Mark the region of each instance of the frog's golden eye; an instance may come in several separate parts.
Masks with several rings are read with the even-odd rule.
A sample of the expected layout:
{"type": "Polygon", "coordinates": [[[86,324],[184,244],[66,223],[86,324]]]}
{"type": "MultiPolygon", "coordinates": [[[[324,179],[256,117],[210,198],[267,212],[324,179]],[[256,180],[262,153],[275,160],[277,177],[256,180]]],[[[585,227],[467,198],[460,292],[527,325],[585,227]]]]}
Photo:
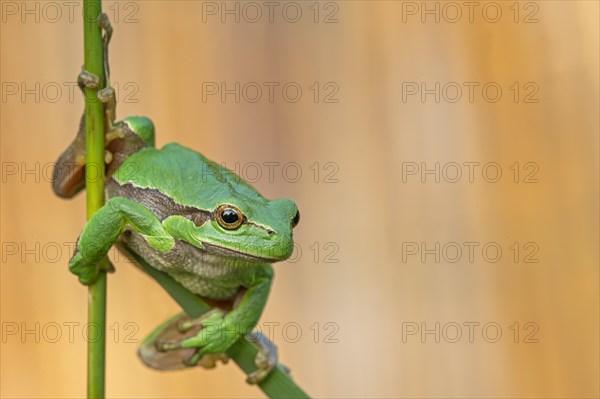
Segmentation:
{"type": "Polygon", "coordinates": [[[244,217],[241,211],[237,208],[231,205],[222,205],[217,208],[216,212],[216,219],[220,226],[226,229],[231,230],[237,229],[243,222],[244,217]]]}

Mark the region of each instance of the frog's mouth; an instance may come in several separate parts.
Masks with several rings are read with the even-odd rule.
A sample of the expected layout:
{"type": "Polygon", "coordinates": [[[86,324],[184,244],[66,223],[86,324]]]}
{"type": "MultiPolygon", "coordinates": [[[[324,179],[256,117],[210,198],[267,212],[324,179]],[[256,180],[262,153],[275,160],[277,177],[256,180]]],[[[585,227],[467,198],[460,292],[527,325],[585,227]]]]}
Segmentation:
{"type": "Polygon", "coordinates": [[[236,250],[229,248],[227,248],[216,245],[201,241],[202,245],[207,252],[215,253],[223,256],[244,259],[253,261],[270,263],[277,262],[283,260],[280,258],[271,258],[259,256],[236,250]]]}

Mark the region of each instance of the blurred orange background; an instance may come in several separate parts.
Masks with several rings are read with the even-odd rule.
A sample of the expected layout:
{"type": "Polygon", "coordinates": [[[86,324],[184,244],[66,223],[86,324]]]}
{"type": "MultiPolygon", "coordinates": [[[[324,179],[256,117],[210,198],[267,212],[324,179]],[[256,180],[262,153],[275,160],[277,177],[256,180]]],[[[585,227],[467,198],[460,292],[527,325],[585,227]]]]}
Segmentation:
{"type": "MultiPolygon", "coordinates": [[[[276,279],[260,326],[280,348],[280,361],[289,366],[296,381],[313,397],[533,397],[590,398],[599,396],[598,150],[599,94],[599,7],[596,1],[405,2],[395,1],[281,2],[107,1],[103,7],[112,19],[114,34],[110,49],[111,78],[119,97],[118,116],[147,115],[156,123],[158,145],[176,141],[236,170],[268,198],[287,197],[296,200],[303,216],[296,232],[297,250],[292,260],[275,265],[276,279]]],[[[85,393],[86,291],[67,270],[68,257],[85,220],[85,196],[66,202],[52,195],[49,178],[52,164],[74,136],[84,104],[74,84],[83,60],[81,3],[2,1],[0,80],[3,84],[0,121],[2,173],[1,214],[1,397],[82,397],[85,393]]],[[[262,397],[235,365],[162,373],[145,368],[136,356],[137,343],[179,308],[159,286],[113,252],[117,271],[108,282],[107,397],[262,397]]]]}

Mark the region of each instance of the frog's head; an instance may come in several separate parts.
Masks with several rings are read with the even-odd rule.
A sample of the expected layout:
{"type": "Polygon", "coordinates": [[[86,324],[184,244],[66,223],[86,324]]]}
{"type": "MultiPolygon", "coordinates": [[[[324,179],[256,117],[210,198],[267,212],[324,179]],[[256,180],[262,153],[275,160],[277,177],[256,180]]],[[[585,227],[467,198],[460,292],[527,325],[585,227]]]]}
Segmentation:
{"type": "Polygon", "coordinates": [[[232,171],[207,159],[201,154],[176,144],[169,144],[159,150],[143,149],[130,156],[127,161],[137,166],[137,173],[126,180],[115,178],[122,185],[129,183],[135,186],[153,189],[167,200],[159,203],[170,203],[174,208],[166,213],[173,214],[162,222],[170,234],[208,252],[233,258],[271,262],[285,260],[291,256],[293,249],[292,231],[299,219],[298,209],[293,201],[286,199],[269,200],[265,198],[232,171]]]}
{"type": "Polygon", "coordinates": [[[219,202],[210,213],[207,220],[202,221],[195,236],[203,248],[208,251],[230,257],[271,262],[281,261],[290,257],[293,250],[293,228],[298,224],[300,216],[296,205],[293,201],[286,199],[267,200],[259,196],[248,197],[236,195],[219,202]]]}

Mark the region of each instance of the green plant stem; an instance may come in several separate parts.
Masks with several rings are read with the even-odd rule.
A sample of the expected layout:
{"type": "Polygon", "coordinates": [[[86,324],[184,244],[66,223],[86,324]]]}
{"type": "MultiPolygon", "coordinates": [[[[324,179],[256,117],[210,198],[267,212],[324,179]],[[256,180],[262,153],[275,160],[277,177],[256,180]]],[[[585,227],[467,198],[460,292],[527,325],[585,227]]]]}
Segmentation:
{"type": "MultiPolygon", "coordinates": [[[[98,88],[85,88],[86,153],[86,175],[87,215],[88,219],[104,204],[104,106],[97,98],[98,90],[104,87],[105,81],[103,66],[102,31],[98,24],[98,18],[101,13],[101,0],[84,0],[83,4],[84,30],[84,69],[100,77],[98,88]]],[[[89,324],[87,376],[88,380],[88,398],[103,398],[105,382],[105,347],[106,309],[106,291],[107,285],[106,272],[100,272],[99,277],[95,283],[89,287],[88,302],[88,318],[89,324]]]]}
{"type": "MultiPolygon", "coordinates": [[[[118,247],[122,251],[137,264],[150,276],[158,282],[181,307],[190,317],[198,317],[210,310],[212,308],[196,295],[186,289],[173,279],[167,274],[154,268],[149,265],[138,255],[123,243],[119,243],[118,247]]],[[[291,378],[287,373],[276,367],[269,376],[258,385],[261,390],[271,398],[294,398],[303,399],[309,397],[291,378]]],[[[234,360],[245,373],[249,374],[256,369],[255,360],[258,350],[255,345],[245,339],[241,339],[231,348],[227,351],[227,355],[234,360]]]]}

